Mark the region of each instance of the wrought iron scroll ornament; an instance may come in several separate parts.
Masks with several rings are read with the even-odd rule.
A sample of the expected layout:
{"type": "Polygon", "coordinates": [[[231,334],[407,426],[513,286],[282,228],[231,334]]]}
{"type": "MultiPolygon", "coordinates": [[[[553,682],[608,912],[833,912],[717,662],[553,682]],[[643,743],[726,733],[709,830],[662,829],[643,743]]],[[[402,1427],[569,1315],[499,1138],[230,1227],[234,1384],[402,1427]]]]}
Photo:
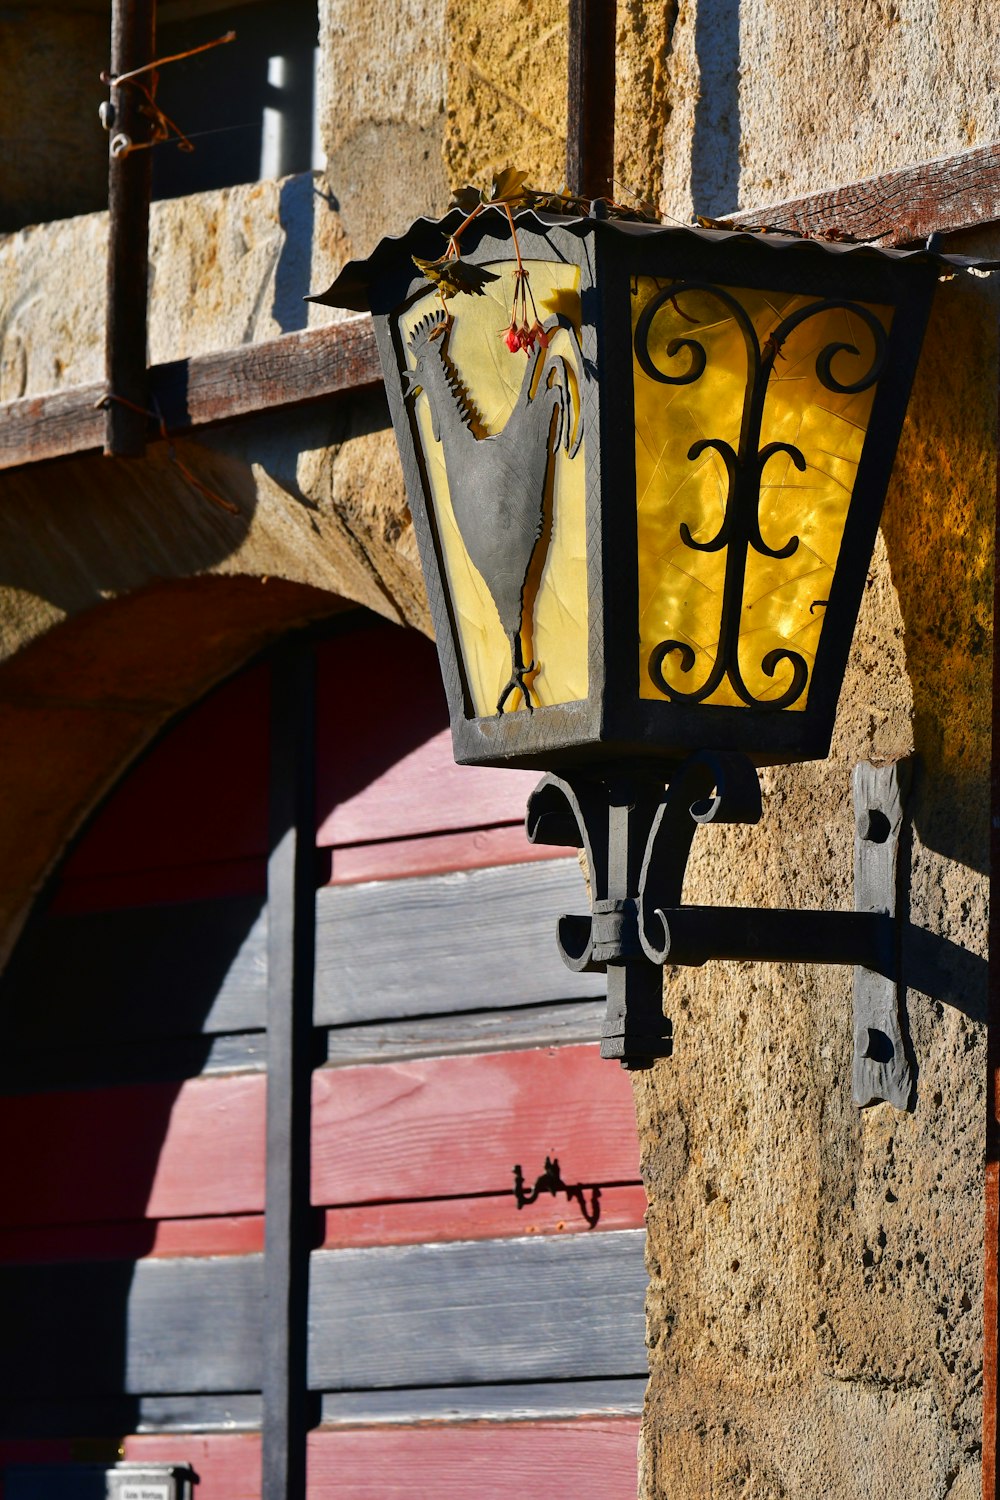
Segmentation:
{"type": "Polygon", "coordinates": [[[578,398],[578,375],[565,355],[548,353],[548,342],[561,328],[569,333],[579,350],[578,335],[570,320],[560,313],[547,320],[542,331],[545,339],[528,359],[516,402],[502,430],[489,435],[448,350],[452,321],[445,311],[436,311],[419,320],[407,339],[414,366],[402,373],[408,395],[424,393],[429,403],[433,436],[442,446],[450,501],[468,556],[489,590],[511,650],[511,674],[499,695],[496,711],[499,717],[514,691],[519,691],[525,709],[533,711],[531,680],[540,668],[534,660],[524,661],[523,638],[533,627],[525,591],[540,547],[547,547],[551,529],[546,516],[553,462],[561,445],[571,460],[578,452],[583,438],[583,421],[578,398]]]}
{"type": "Polygon", "coordinates": [[[800,544],[796,535],[774,545],[762,536],[759,509],[761,483],[765,467],[774,456],[785,453],[800,472],[807,471],[807,459],[797,446],[780,441],[759,446],[769,380],[786,341],[801,324],[820,314],[837,310],[847,311],[867,327],[874,341],[873,357],[857,380],[844,382],[832,372],[837,355],[862,357],[856,344],[834,341],[822,349],[816,359],[816,376],[827,390],[840,394],[862,393],[876,383],[884,366],[887,342],[882,324],[868,308],[841,298],[822,299],[801,307],[780,321],[761,345],[751,319],[736,297],[716,285],[687,279],[665,287],[650,299],[637,321],[634,337],[635,355],[642,370],[651,380],[670,385],[689,385],[701,379],[708,362],[704,345],[692,337],[673,337],[665,346],[667,359],[689,355],[689,368],[673,375],[655,365],[649,348],[653,320],[667,301],[679,310],[677,299],[688,292],[705,293],[722,303],[739,326],[746,349],[748,368],[738,450],[719,438],[704,438],[691,445],[687,457],[693,462],[710,449],[718,453],[726,467],[727,485],[722,524],[710,540],[696,540],[686,522],[679,526],[683,546],[703,553],[727,549],[718,648],[711,672],[701,687],[686,690],[668,683],[663,671],[667,657],[676,655],[681,673],[691,672],[697,655],[689,642],[674,638],[663,639],[651,652],[647,668],[652,683],[668,700],[693,704],[707,700],[726,679],[746,706],[776,711],[788,708],[802,696],[808,681],[808,664],[801,654],[785,646],[769,651],[759,664],[770,678],[783,663],[791,668],[791,681],[782,693],[760,700],[746,686],[739,663],[738,648],[748,551],[776,560],[791,558],[800,544]]]}
{"type": "Polygon", "coordinates": [[[612,789],[612,796],[627,802],[634,819],[630,828],[615,841],[609,835],[608,796],[595,778],[546,775],[528,801],[527,836],[532,843],[556,843],[584,849],[591,883],[592,911],[590,917],[562,916],[557,927],[557,943],[564,963],[577,972],[593,972],[611,966],[644,961],[655,966],[692,960],[674,955],[679,938],[672,932],[668,913],[680,908],[685,871],[697,829],[710,823],[758,823],[762,814],[760,788],[756,770],[744,755],[700,752],[683,761],[668,786],[654,778],[628,777],[628,784],[612,789]],[[636,837],[643,853],[633,881],[624,871],[623,861],[635,865],[636,837]],[[618,894],[623,878],[635,891],[618,894]],[[623,836],[631,842],[633,848],[617,847],[623,836]]]}

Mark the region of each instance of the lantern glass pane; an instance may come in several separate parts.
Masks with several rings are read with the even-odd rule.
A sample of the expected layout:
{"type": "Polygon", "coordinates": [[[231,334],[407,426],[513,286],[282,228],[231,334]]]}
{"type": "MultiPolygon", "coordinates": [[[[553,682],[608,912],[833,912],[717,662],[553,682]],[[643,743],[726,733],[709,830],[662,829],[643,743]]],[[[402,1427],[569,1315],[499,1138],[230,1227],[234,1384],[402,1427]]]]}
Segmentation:
{"type": "Polygon", "coordinates": [[[817,296],[636,278],[632,282],[641,698],[804,710],[882,360],[892,309],[817,296]]]}
{"type": "MultiPolygon", "coordinates": [[[[588,611],[584,455],[580,407],[580,271],[574,264],[526,260],[530,289],[549,346],[511,352],[505,343],[515,292],[515,265],[507,261],[484,266],[496,276],[479,295],[460,294],[449,299],[450,326],[443,326],[440,298],[431,290],[410,303],[397,321],[412,394],[413,427],[421,459],[428,505],[433,516],[473,715],[494,715],[511,678],[517,633],[533,707],[585,700],[588,695],[588,611]]],[[[503,713],[525,710],[525,691],[514,685],[502,703],[503,713]]]]}

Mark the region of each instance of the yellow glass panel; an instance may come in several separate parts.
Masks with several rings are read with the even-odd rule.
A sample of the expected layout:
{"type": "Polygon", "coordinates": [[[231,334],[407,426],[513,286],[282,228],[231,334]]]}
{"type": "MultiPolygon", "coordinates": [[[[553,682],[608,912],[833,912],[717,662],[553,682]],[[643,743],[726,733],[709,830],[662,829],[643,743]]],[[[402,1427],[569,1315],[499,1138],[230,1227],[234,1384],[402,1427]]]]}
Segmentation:
{"type": "Polygon", "coordinates": [[[828,368],[835,386],[866,382],[876,367],[880,331],[889,327],[891,309],[863,303],[811,312],[821,297],[724,287],[715,293],[637,277],[632,288],[634,355],[639,582],[640,696],[648,699],[692,695],[709,704],[779,703],[795,711],[806,707],[812,671],[874,395],[875,381],[856,392],[829,389],[821,377],[823,352],[835,345],[853,345],[831,355],[828,368]],[[763,405],[755,422],[748,385],[755,351],[760,356],[763,405]],[[722,638],[724,585],[736,585],[731,650],[722,638]],[[773,443],[795,448],[803,468],[787,450],[773,452],[761,469],[759,504],[755,504],[753,463],[773,443]],[[664,383],[660,376],[696,375],[687,383],[664,383]],[[650,674],[651,658],[661,673],[666,695],[650,674]]]}
{"type": "MultiPolygon", "coordinates": [[[[579,272],[578,266],[525,260],[539,319],[553,334],[536,368],[534,354],[510,353],[502,339],[511,321],[515,264],[500,261],[487,267],[500,278],[487,284],[484,296],[460,295],[449,300],[450,328],[428,340],[426,319],[439,319],[442,303],[431,289],[409,306],[397,320],[412,382],[415,424],[457,622],[459,641],[475,715],[492,716],[513,675],[513,634],[520,627],[522,661],[535,667],[524,676],[534,707],[585,700],[589,690],[585,490],[579,383],[581,378],[579,272]],[[485,504],[497,504],[496,488],[510,495],[517,523],[493,533],[501,540],[486,544],[475,513],[485,504]],[[528,576],[520,621],[511,599],[526,571],[528,576]],[[465,399],[465,420],[455,420],[454,408],[465,399]],[[476,485],[484,474],[498,483],[476,485]]],[[[524,692],[515,685],[504,699],[503,712],[524,711],[524,692]]]]}

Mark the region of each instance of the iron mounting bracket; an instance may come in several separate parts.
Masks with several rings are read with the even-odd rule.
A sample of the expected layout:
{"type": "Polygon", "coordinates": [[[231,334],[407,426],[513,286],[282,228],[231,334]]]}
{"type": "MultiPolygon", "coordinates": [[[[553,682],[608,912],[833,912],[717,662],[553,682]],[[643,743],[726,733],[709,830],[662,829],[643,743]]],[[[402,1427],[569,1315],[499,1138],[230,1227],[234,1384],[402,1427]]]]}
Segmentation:
{"type": "Polygon", "coordinates": [[[672,1051],[672,1029],[662,1010],[662,970],[665,965],[700,966],[710,959],[837,964],[854,966],[854,1099],[860,1106],[883,1100],[906,1109],[912,1089],[912,1072],[902,1028],[899,987],[899,851],[909,764],[857,767],[854,775],[855,837],[855,909],[851,912],[683,906],[681,888],[697,828],[712,823],[758,823],[762,812],[759,776],[746,756],[701,752],[672,769],[669,785],[651,772],[611,771],[598,775],[545,776],[529,799],[526,824],[529,841],[584,849],[591,886],[591,915],[560,917],[556,937],[563,962],[575,972],[607,972],[608,1003],[600,1054],[629,1068],[643,1067],[672,1051]]]}

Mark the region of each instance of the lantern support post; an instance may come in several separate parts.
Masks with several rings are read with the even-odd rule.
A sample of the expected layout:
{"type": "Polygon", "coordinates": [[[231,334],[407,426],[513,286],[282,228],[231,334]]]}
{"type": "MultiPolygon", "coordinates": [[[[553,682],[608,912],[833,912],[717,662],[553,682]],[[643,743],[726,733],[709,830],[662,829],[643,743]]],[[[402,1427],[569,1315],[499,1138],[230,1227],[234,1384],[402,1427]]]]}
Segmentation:
{"type": "Polygon", "coordinates": [[[545,776],[529,800],[526,827],[530,842],[575,847],[585,852],[591,892],[590,916],[563,916],[558,923],[558,946],[564,962],[574,971],[607,972],[608,1004],[600,1054],[634,1070],[672,1052],[672,1029],[661,1008],[664,966],[700,966],[709,960],[835,964],[855,967],[853,1097],[860,1106],[884,1099],[906,1109],[912,1092],[913,1075],[901,1009],[900,941],[905,903],[901,894],[899,850],[904,827],[903,796],[910,779],[906,763],[879,768],[860,766],[855,770],[855,910],[818,911],[684,905],[680,897],[695,832],[707,823],[758,823],[762,812],[757,771],[743,756],[697,754],[672,770],[669,784],[649,774],[613,772],[605,776],[545,776]]]}

